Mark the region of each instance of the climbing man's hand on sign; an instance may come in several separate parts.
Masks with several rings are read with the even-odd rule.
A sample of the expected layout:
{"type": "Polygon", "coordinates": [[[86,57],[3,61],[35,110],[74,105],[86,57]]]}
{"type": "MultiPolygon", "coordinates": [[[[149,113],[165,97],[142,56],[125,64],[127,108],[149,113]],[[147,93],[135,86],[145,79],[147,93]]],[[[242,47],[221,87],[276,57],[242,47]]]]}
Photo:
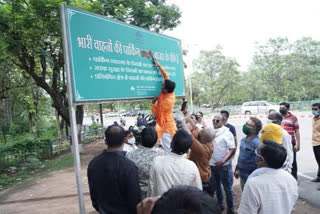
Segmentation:
{"type": "Polygon", "coordinates": [[[151,58],[153,59],[154,67],[155,67],[159,68],[160,66],[160,65],[155,57],[151,58]]]}

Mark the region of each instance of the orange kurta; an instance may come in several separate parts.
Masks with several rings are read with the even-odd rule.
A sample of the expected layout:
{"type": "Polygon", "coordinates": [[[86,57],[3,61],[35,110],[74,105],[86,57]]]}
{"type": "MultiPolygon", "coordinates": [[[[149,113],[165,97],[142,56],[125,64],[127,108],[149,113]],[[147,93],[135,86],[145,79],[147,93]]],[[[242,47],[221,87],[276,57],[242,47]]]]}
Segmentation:
{"type": "MultiPolygon", "coordinates": [[[[175,133],[177,128],[176,129],[176,124],[174,119],[173,110],[175,102],[175,93],[169,93],[165,94],[161,92],[157,103],[151,105],[152,112],[156,117],[156,130],[158,135],[158,139],[159,141],[162,137],[163,133],[167,132],[170,133],[170,134],[172,138],[175,133]]],[[[160,70],[166,81],[170,78],[164,68],[160,66],[160,70]]]]}

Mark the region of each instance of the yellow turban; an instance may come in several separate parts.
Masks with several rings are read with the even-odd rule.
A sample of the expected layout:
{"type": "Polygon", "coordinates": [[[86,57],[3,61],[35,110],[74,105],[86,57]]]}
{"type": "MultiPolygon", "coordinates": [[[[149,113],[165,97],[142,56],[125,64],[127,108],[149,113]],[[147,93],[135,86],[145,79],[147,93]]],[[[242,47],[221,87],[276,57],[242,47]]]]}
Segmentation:
{"type": "Polygon", "coordinates": [[[260,139],[262,144],[264,140],[270,140],[275,142],[279,144],[283,144],[282,143],[283,130],[281,126],[276,124],[271,123],[264,126],[263,130],[261,132],[260,139]]]}

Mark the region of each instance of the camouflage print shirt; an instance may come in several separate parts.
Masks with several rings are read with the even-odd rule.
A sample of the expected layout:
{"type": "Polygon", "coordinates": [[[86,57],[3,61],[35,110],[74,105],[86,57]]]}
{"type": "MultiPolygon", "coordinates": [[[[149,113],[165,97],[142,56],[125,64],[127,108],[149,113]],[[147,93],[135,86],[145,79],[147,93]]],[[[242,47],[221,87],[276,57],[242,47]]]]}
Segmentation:
{"type": "Polygon", "coordinates": [[[141,193],[142,199],[146,198],[147,196],[148,184],[150,175],[149,173],[151,165],[152,162],[155,157],[160,156],[166,155],[165,151],[163,149],[159,148],[148,148],[140,145],[137,149],[128,153],[127,154],[127,158],[133,161],[136,165],[138,169],[139,184],[140,184],[141,189],[141,193]]]}

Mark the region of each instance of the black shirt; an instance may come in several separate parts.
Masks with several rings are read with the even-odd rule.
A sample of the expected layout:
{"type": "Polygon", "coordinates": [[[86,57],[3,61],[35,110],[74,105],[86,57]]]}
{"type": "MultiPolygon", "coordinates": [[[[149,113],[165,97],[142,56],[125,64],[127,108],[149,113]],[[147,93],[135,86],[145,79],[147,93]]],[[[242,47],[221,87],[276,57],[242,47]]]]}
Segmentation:
{"type": "Polygon", "coordinates": [[[236,136],[236,131],[234,126],[228,123],[225,125],[225,126],[229,128],[230,132],[232,133],[235,138],[236,136]]]}
{"type": "Polygon", "coordinates": [[[104,151],[92,160],[89,165],[87,173],[88,177],[90,193],[93,207],[100,213],[115,214],[136,214],[136,206],[141,200],[140,186],[138,180],[138,174],[136,165],[130,160],[125,157],[125,152],[121,151],[112,152],[104,151]]]}

